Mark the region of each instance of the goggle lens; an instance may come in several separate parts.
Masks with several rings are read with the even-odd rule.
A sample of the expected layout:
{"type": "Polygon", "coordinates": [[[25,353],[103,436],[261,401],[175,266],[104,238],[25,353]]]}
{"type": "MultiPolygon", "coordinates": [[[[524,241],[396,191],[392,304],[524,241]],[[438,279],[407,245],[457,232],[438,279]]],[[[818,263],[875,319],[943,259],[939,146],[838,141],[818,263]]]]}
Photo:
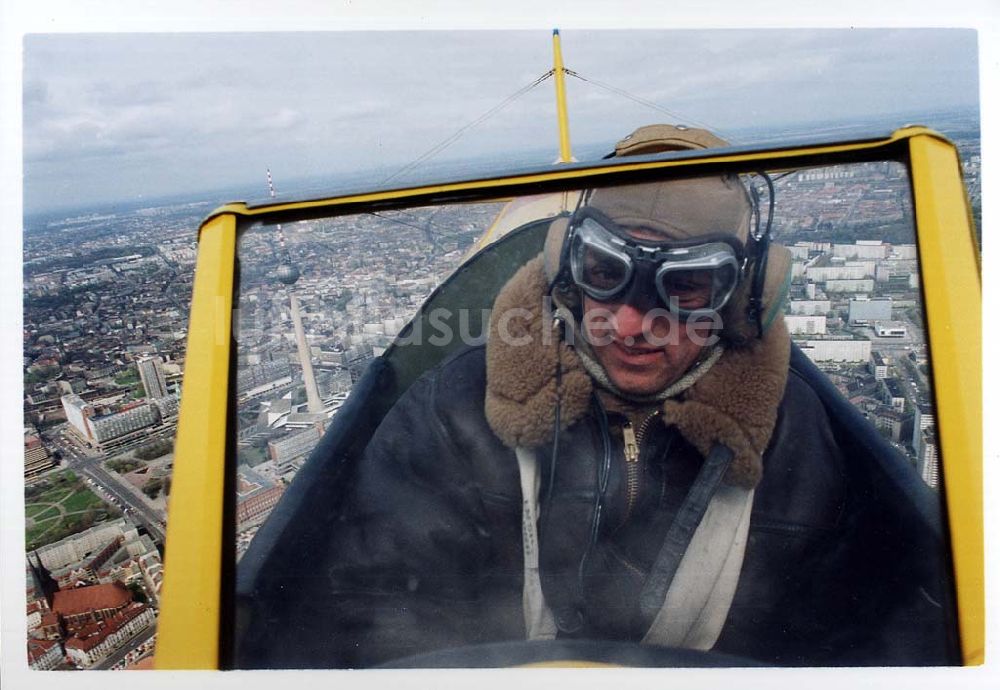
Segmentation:
{"type": "Polygon", "coordinates": [[[616,292],[628,282],[630,275],[630,267],[628,262],[621,257],[610,253],[598,247],[585,245],[582,248],[582,263],[581,280],[589,287],[599,293],[611,294],[616,292]]]}
{"type": "Polygon", "coordinates": [[[655,291],[666,308],[685,317],[697,311],[722,309],[739,281],[740,273],[736,250],[727,241],[710,241],[700,245],[682,246],[661,243],[651,246],[628,238],[625,232],[613,232],[595,218],[588,214],[581,219],[574,232],[570,248],[570,267],[574,282],[587,294],[598,301],[611,302],[628,298],[634,279],[646,284],[633,288],[655,291]]]}
{"type": "Polygon", "coordinates": [[[714,310],[720,309],[728,298],[737,280],[737,272],[734,265],[728,263],[717,268],[701,269],[684,269],[660,271],[658,282],[658,291],[662,299],[671,307],[674,303],[681,312],[709,309],[714,310]]]}

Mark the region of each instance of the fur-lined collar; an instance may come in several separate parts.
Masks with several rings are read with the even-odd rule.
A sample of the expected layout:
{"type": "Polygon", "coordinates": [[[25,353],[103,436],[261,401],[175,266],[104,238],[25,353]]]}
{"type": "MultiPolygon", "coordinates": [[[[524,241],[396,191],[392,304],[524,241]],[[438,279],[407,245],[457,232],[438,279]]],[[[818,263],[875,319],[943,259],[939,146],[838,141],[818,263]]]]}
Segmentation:
{"type": "MultiPolygon", "coordinates": [[[[574,349],[557,338],[544,299],[548,287],[541,254],[519,270],[503,288],[495,301],[486,353],[487,383],[485,406],[487,421],[500,440],[509,447],[535,447],[551,441],[555,419],[556,391],[555,377],[557,356],[562,364],[561,423],[565,429],[587,415],[593,384],[574,349]]],[[[730,347],[706,374],[677,398],[663,402],[663,423],[674,426],[704,456],[716,442],[726,445],[736,454],[725,482],[750,489],[758,484],[762,471],[762,455],[772,435],[787,378],[790,342],[783,319],[778,317],[761,340],[755,340],[742,347],[730,347]]]]}

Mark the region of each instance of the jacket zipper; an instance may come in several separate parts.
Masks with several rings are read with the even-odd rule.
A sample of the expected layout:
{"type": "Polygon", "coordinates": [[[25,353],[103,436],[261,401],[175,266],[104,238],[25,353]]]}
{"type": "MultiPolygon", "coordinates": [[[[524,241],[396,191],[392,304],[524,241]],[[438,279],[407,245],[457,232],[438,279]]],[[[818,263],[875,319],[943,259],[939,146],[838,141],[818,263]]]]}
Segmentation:
{"type": "Polygon", "coordinates": [[[641,444],[653,419],[660,415],[660,410],[656,410],[644,419],[636,430],[631,421],[626,421],[623,427],[624,453],[626,464],[626,507],[622,525],[626,524],[633,510],[638,496],[641,472],[639,461],[641,444]]]}

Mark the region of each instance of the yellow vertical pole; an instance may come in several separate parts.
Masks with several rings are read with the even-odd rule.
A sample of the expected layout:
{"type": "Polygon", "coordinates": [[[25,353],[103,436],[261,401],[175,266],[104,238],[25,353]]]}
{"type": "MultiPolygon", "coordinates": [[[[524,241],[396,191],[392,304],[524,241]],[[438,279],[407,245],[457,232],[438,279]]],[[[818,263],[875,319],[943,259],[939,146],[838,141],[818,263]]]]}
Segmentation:
{"type": "Polygon", "coordinates": [[[228,379],[236,230],[236,220],[232,214],[223,214],[208,221],[201,227],[190,317],[185,369],[168,516],[162,602],[154,664],[157,669],[218,669],[219,661],[224,486],[228,379]]]}
{"type": "Polygon", "coordinates": [[[561,50],[559,30],[554,28],[553,34],[554,71],[556,91],[557,111],[560,139],[560,151],[559,162],[567,163],[573,161],[570,145],[569,129],[565,87],[565,76],[561,50]]]}
{"type": "Polygon", "coordinates": [[[951,145],[934,136],[924,135],[910,138],[911,165],[915,198],[915,211],[932,368],[937,405],[936,412],[955,574],[961,643],[965,665],[984,663],[985,626],[982,421],[982,330],[980,266],[957,153],[951,145]]]}

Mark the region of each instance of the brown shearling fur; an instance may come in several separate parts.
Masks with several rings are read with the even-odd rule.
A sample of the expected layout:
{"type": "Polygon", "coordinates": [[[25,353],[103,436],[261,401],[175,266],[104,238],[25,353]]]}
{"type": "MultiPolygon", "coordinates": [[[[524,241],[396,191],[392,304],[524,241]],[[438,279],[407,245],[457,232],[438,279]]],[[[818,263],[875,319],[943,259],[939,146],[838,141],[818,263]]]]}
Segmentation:
{"type": "MultiPolygon", "coordinates": [[[[586,415],[593,384],[574,349],[558,339],[552,329],[552,317],[543,307],[548,285],[541,254],[519,270],[501,291],[494,304],[486,353],[487,390],[485,404],[486,417],[494,433],[507,447],[536,447],[551,440],[555,421],[557,356],[562,362],[561,427],[565,429],[586,415]],[[501,339],[501,328],[508,336],[501,339]]],[[[783,320],[779,316],[762,339],[739,346],[730,344],[716,364],[678,399],[664,401],[663,422],[677,427],[681,434],[705,456],[715,443],[723,443],[736,454],[725,480],[729,484],[750,488],[758,484],[762,471],[762,455],[771,437],[785,387],[791,343],[783,320]]]]}
{"type": "Polygon", "coordinates": [[[548,291],[541,254],[520,269],[500,292],[494,304],[486,353],[487,390],[485,404],[486,417],[495,434],[509,447],[540,445],[551,438],[555,420],[557,355],[562,363],[561,424],[564,429],[581,418],[586,412],[592,386],[590,378],[573,349],[560,340],[552,329],[552,317],[544,313],[543,299],[548,291]],[[509,337],[501,338],[501,326],[509,337]]]}
{"type": "Polygon", "coordinates": [[[790,340],[783,319],[776,319],[763,338],[743,347],[729,347],[712,368],[677,400],[664,401],[663,423],[676,425],[682,435],[705,456],[714,444],[720,442],[736,454],[726,477],[727,483],[747,488],[756,486],[762,473],[762,455],[768,444],[776,422],[778,409],[785,389],[790,351],[790,340]]]}

